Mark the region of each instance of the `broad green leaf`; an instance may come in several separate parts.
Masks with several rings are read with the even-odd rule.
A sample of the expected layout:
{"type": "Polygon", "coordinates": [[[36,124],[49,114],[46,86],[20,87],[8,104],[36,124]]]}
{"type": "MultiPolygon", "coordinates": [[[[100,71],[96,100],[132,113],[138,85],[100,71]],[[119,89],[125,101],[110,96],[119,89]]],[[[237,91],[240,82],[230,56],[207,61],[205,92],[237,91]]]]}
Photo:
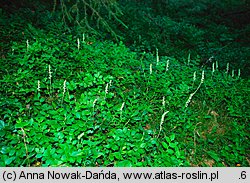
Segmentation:
{"type": "Polygon", "coordinates": [[[140,146],[140,148],[145,148],[146,144],[147,143],[142,143],[140,146]]]}
{"type": "Polygon", "coordinates": [[[163,142],[162,143],[162,144],[165,149],[169,149],[167,148],[169,147],[167,143],[163,142]]]}
{"type": "Polygon", "coordinates": [[[165,139],[169,144],[171,142],[170,138],[166,136],[165,139]]]}
{"type": "Polygon", "coordinates": [[[170,153],[170,155],[174,154],[174,151],[172,149],[168,149],[167,151],[169,155],[170,153]]]}
{"type": "Polygon", "coordinates": [[[80,156],[84,153],[81,151],[75,151],[71,153],[71,156],[75,157],[80,156]]]}
{"type": "Polygon", "coordinates": [[[0,130],[2,130],[5,126],[5,124],[3,120],[0,120],[0,130]]]}
{"type": "Polygon", "coordinates": [[[11,157],[5,160],[5,164],[8,165],[12,163],[12,161],[17,157],[11,157]]]}
{"type": "Polygon", "coordinates": [[[121,161],[117,163],[116,164],[117,167],[132,167],[132,165],[131,161],[127,160],[123,160],[125,161],[121,161]]]}
{"type": "Polygon", "coordinates": [[[22,128],[30,124],[28,123],[30,122],[19,122],[21,123],[17,123],[15,126],[15,128],[22,128]]]}
{"type": "Polygon", "coordinates": [[[170,143],[169,145],[171,148],[175,148],[177,144],[175,143],[170,143]]]}
{"type": "Polygon", "coordinates": [[[173,134],[170,136],[170,140],[173,141],[175,138],[175,134],[173,134]]]}
{"type": "Polygon", "coordinates": [[[81,113],[80,112],[76,112],[76,118],[80,119],[81,117],[81,113]]]}

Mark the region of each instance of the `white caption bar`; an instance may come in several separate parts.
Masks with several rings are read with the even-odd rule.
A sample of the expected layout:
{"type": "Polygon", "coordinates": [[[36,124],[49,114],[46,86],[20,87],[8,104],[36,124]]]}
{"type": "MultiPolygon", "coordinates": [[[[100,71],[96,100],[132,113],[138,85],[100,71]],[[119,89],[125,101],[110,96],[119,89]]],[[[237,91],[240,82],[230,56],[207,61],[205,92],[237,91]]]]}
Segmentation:
{"type": "Polygon", "coordinates": [[[2,167],[0,170],[0,183],[9,182],[25,183],[60,182],[77,182],[81,183],[88,182],[94,183],[117,182],[125,183],[134,182],[139,182],[143,183],[147,182],[154,183],[154,182],[161,183],[218,183],[224,182],[229,183],[246,183],[250,182],[250,167],[219,168],[199,168],[197,167],[187,168],[118,168],[107,167],[99,168],[44,168],[12,168],[8,167],[6,168],[2,167]]]}

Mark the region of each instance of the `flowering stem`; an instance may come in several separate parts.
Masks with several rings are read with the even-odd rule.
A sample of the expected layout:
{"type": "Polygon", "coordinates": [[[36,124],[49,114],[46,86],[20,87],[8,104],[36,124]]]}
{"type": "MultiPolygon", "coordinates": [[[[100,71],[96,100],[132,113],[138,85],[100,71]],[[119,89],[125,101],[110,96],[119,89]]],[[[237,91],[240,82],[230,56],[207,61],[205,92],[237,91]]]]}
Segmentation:
{"type": "Polygon", "coordinates": [[[199,85],[196,90],[192,93],[190,94],[189,98],[186,103],[185,107],[188,107],[189,103],[190,103],[192,98],[199,89],[201,86],[201,85],[204,81],[204,69],[202,72],[202,76],[201,81],[199,85]]]}
{"type": "Polygon", "coordinates": [[[159,138],[160,133],[162,130],[162,126],[164,121],[165,115],[170,111],[167,111],[163,113],[160,124],[160,128],[157,138],[159,138]]]}

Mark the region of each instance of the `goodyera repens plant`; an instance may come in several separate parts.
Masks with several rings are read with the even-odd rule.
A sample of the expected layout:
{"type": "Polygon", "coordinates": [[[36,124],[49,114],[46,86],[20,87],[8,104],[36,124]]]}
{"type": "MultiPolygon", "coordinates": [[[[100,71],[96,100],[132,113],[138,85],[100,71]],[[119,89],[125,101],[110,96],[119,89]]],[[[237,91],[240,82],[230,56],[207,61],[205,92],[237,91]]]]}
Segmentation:
{"type": "Polygon", "coordinates": [[[64,98],[66,90],[66,79],[63,84],[63,91],[62,102],[60,103],[63,103],[64,98]]]}
{"type": "Polygon", "coordinates": [[[156,65],[160,64],[159,63],[159,58],[158,49],[156,47],[156,65]]]}
{"type": "Polygon", "coordinates": [[[40,89],[40,81],[38,79],[37,86],[37,90],[39,93],[40,89]]]}
{"type": "Polygon", "coordinates": [[[165,100],[165,96],[163,96],[162,102],[162,106],[165,107],[165,102],[166,104],[165,100]]]}
{"type": "Polygon", "coordinates": [[[167,60],[166,69],[167,72],[169,69],[169,60],[167,60]]]}
{"type": "Polygon", "coordinates": [[[105,89],[105,99],[106,97],[106,96],[108,93],[109,82],[108,84],[107,82],[105,89]]]}
{"type": "Polygon", "coordinates": [[[164,112],[161,118],[160,127],[160,128],[157,138],[159,138],[159,136],[162,130],[162,126],[164,121],[165,115],[170,111],[165,111],[167,112],[164,112]]]}
{"type": "Polygon", "coordinates": [[[185,105],[185,107],[188,107],[189,103],[190,103],[192,98],[199,89],[201,86],[201,85],[204,81],[204,69],[202,72],[202,76],[201,81],[199,85],[196,90],[192,93],[190,95],[185,105]]]}
{"type": "Polygon", "coordinates": [[[29,50],[29,40],[26,41],[27,51],[29,50]]]}
{"type": "Polygon", "coordinates": [[[152,64],[150,64],[150,76],[152,73],[152,64]]]}
{"type": "Polygon", "coordinates": [[[123,102],[121,107],[120,109],[121,113],[123,109],[124,108],[125,102],[123,102]]]}

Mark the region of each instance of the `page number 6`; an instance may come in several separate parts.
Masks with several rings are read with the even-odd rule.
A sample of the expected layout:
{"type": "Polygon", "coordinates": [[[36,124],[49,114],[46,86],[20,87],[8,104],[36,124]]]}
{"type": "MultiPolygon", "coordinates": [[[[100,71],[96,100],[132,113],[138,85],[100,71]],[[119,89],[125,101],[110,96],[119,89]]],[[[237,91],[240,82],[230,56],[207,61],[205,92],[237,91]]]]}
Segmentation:
{"type": "Polygon", "coordinates": [[[246,177],[246,171],[242,171],[241,174],[240,180],[241,179],[246,179],[247,175],[246,177]]]}

